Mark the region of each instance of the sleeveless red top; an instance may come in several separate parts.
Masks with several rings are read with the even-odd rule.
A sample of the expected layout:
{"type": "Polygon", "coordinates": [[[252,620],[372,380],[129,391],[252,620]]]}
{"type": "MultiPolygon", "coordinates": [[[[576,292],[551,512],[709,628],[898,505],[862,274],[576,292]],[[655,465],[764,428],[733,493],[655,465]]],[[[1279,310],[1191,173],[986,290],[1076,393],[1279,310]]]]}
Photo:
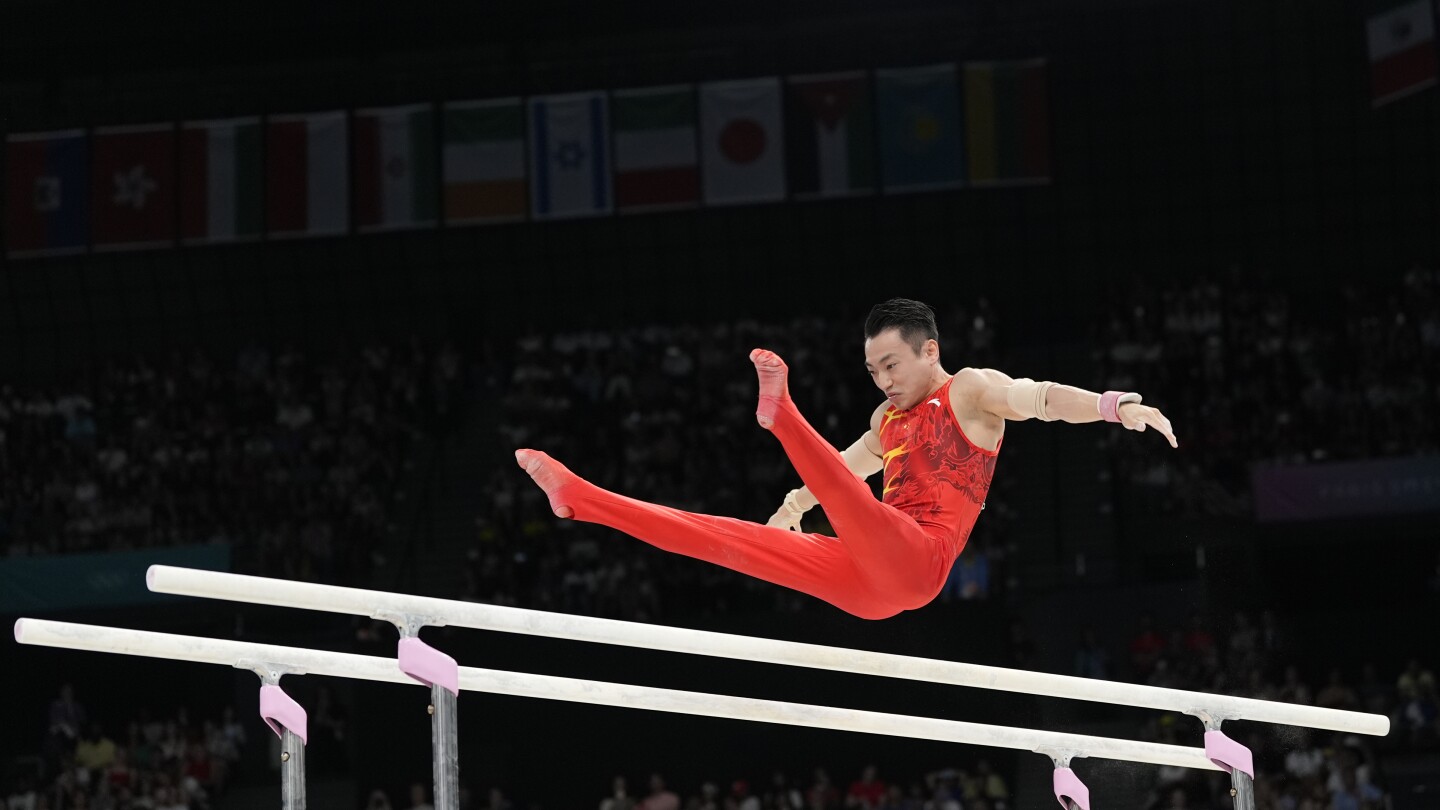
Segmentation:
{"type": "Polygon", "coordinates": [[[927,534],[950,547],[952,558],[962,550],[983,507],[991,483],[1000,445],[993,451],[977,447],[965,435],[950,405],[949,393],[953,377],[913,409],[899,410],[892,406],[883,414],[879,433],[883,450],[883,502],[912,516],[927,534]]]}

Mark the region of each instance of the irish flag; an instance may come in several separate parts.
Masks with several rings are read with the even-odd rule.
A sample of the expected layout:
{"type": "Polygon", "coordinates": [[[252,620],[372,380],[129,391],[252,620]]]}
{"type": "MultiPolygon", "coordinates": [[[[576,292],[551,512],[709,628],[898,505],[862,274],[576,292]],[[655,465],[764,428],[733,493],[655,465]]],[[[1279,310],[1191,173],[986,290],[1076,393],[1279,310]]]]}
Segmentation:
{"type": "Polygon", "coordinates": [[[180,147],[181,238],[185,244],[195,244],[236,241],[259,238],[262,228],[262,176],[261,127],[259,118],[184,122],[182,129],[180,147]]]}
{"type": "Polygon", "coordinates": [[[343,234],[349,230],[349,171],[346,112],[335,112],[269,117],[266,124],[266,227],[270,237],[317,236],[343,234]]]}
{"type": "Polygon", "coordinates": [[[446,224],[458,224],[511,221],[525,218],[529,205],[527,185],[524,106],[518,97],[495,100],[446,103],[443,113],[443,205],[446,224]]]}
{"type": "Polygon", "coordinates": [[[435,114],[430,104],[378,109],[362,109],[355,112],[353,139],[356,226],[361,231],[388,230],[432,226],[436,223],[438,203],[438,173],[435,138],[435,114]]]}
{"type": "Polygon", "coordinates": [[[1372,91],[1372,105],[1378,107],[1435,84],[1437,80],[1437,64],[1434,39],[1434,15],[1430,0],[1415,0],[1398,4],[1390,3],[1389,7],[1369,17],[1367,21],[1367,42],[1371,61],[1372,91]]]}
{"type": "Polygon", "coordinates": [[[625,212],[694,206],[699,200],[699,174],[696,144],[696,107],[694,89],[690,84],[616,91],[612,95],[611,111],[614,142],[615,194],[618,207],[625,212]]]}

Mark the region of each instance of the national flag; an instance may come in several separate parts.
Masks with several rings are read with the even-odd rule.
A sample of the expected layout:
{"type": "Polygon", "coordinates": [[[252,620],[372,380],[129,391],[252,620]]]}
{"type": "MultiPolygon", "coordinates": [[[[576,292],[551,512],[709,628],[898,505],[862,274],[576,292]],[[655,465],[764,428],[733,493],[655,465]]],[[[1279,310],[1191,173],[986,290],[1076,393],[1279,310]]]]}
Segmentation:
{"type": "Polygon", "coordinates": [[[446,103],[443,112],[443,179],[444,213],[447,224],[511,221],[525,218],[529,205],[526,174],[525,110],[519,97],[496,100],[446,103]]]}
{"type": "Polygon", "coordinates": [[[346,113],[332,112],[269,117],[266,122],[266,230],[270,237],[322,236],[347,233],[349,224],[349,175],[346,113]]]}
{"type": "Polygon", "coordinates": [[[701,86],[701,130],[704,200],[711,205],[782,201],[786,194],[781,87],[778,77],[761,79],[707,83],[701,86]]]}
{"type": "Polygon", "coordinates": [[[788,146],[787,157],[791,192],[796,198],[845,196],[873,191],[876,184],[876,167],[872,94],[867,72],[856,72],[789,77],[786,130],[788,146]]]}
{"type": "Polygon", "coordinates": [[[694,206],[699,200],[699,174],[696,144],[697,135],[695,90],[692,85],[668,86],[615,91],[610,102],[614,138],[615,182],[616,204],[623,212],[694,206]]]}
{"type": "Polygon", "coordinates": [[[1049,182],[1049,129],[1046,64],[1042,61],[966,63],[963,68],[966,150],[970,184],[982,186],[1035,184],[1049,182]]]}
{"type": "Polygon", "coordinates": [[[887,193],[958,187],[963,180],[959,109],[954,64],[947,63],[920,68],[876,70],[883,187],[887,193]]]}
{"type": "Polygon", "coordinates": [[[184,122],[180,137],[180,218],[182,243],[226,242],[258,238],[262,230],[262,134],[259,118],[184,122]]]}
{"type": "Polygon", "coordinates": [[[90,187],[88,172],[88,145],[83,129],[38,133],[14,134],[7,137],[5,155],[6,177],[4,243],[10,258],[82,252],[86,249],[90,187]]]}
{"type": "Polygon", "coordinates": [[[353,147],[354,151],[355,217],[357,228],[362,231],[387,230],[431,226],[436,223],[438,200],[434,110],[429,104],[357,110],[354,117],[353,147]]]}
{"type": "Polygon", "coordinates": [[[1369,17],[1367,21],[1367,37],[1371,66],[1372,105],[1377,107],[1435,84],[1437,80],[1437,61],[1435,51],[1434,12],[1430,0],[1413,0],[1396,5],[1392,3],[1389,8],[1369,17]]]}
{"type": "Polygon", "coordinates": [[[532,213],[537,220],[602,215],[613,211],[608,134],[608,113],[606,95],[602,91],[572,94],[529,98],[532,213]]]}
{"type": "Polygon", "coordinates": [[[171,124],[97,128],[92,138],[92,242],[97,249],[134,249],[170,245],[176,236],[176,211],[175,130],[171,124]]]}

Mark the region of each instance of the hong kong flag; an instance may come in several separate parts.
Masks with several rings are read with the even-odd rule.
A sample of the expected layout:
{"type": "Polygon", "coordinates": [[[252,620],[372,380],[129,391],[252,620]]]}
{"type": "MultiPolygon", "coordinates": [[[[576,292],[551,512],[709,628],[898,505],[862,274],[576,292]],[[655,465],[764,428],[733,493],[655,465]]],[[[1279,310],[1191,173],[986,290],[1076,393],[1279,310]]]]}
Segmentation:
{"type": "Polygon", "coordinates": [[[176,237],[175,138],[173,125],[163,125],[100,128],[94,131],[92,151],[92,171],[93,244],[98,249],[133,249],[171,245],[176,237]]]}
{"type": "Polygon", "coordinates": [[[81,252],[86,249],[89,188],[87,172],[87,142],[82,129],[56,132],[13,134],[7,137],[5,152],[6,173],[4,235],[6,251],[11,258],[81,252]]]}

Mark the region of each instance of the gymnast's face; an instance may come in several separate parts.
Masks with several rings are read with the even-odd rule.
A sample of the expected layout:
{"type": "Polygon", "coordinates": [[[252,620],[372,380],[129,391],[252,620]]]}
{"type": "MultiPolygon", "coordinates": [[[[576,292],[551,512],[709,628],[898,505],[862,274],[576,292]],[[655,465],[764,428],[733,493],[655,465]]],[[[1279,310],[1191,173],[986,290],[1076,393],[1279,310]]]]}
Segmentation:
{"type": "Polygon", "coordinates": [[[933,340],[925,340],[919,352],[903,339],[898,328],[889,328],[866,340],[864,348],[866,369],[875,385],[886,395],[890,404],[902,410],[914,407],[933,388],[932,382],[938,362],[938,343],[933,340]]]}

